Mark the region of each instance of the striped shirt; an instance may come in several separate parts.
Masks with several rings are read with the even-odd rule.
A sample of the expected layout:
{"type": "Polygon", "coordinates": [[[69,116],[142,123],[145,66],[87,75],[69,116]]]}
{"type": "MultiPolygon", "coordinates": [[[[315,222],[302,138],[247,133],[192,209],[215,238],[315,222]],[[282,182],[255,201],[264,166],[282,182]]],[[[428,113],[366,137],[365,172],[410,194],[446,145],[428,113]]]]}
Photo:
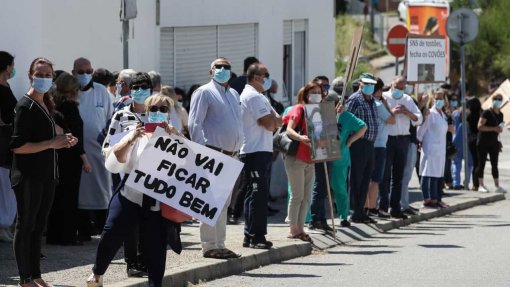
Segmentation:
{"type": "Polygon", "coordinates": [[[137,124],[143,122],[148,122],[146,113],[136,113],[131,110],[131,106],[127,106],[122,109],[117,111],[113,116],[110,123],[106,137],[103,143],[103,153],[106,153],[106,151],[110,146],[110,139],[113,135],[127,131],[134,130],[137,124]]]}
{"type": "Polygon", "coordinates": [[[345,104],[345,109],[353,114],[360,119],[364,121],[367,125],[367,130],[363,137],[364,138],[372,142],[374,142],[377,136],[378,126],[378,115],[376,105],[373,98],[366,100],[361,91],[357,91],[348,98],[345,104]]]}

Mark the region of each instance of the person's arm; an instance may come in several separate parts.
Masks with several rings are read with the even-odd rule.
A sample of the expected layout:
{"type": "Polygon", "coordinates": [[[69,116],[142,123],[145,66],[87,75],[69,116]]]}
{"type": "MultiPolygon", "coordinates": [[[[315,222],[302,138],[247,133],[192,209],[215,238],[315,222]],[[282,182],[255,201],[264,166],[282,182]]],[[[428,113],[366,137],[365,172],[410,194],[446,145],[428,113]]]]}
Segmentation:
{"type": "Polygon", "coordinates": [[[310,143],[310,140],[307,135],[301,135],[295,131],[295,124],[294,120],[290,119],[288,124],[287,127],[286,132],[289,138],[293,139],[294,140],[308,144],[310,143]]]}
{"type": "Polygon", "coordinates": [[[363,137],[368,128],[367,127],[365,124],[364,126],[355,133],[350,136],[346,142],[346,146],[349,147],[357,140],[362,137],[363,137]]]}
{"type": "Polygon", "coordinates": [[[191,140],[195,142],[200,144],[205,145],[205,138],[203,133],[203,129],[202,125],[207,114],[208,106],[207,96],[206,92],[199,88],[193,94],[191,98],[190,112],[189,114],[188,125],[191,140]]]}
{"type": "Polygon", "coordinates": [[[503,129],[499,126],[494,127],[488,126],[486,125],[487,121],[487,119],[482,115],[479,120],[478,125],[477,127],[479,131],[486,132],[492,132],[501,133],[503,129]]]}
{"type": "Polygon", "coordinates": [[[118,143],[113,146],[113,152],[116,158],[119,163],[126,163],[130,152],[137,141],[141,137],[145,134],[145,129],[141,124],[137,124],[136,129],[127,135],[118,143]]]}
{"type": "Polygon", "coordinates": [[[429,128],[431,120],[432,120],[430,115],[423,121],[422,125],[418,126],[417,129],[417,137],[418,141],[422,142],[425,134],[429,128]]]}
{"type": "Polygon", "coordinates": [[[410,118],[412,126],[417,126],[421,124],[423,121],[423,116],[418,107],[410,97],[409,97],[407,102],[408,106],[408,115],[406,115],[410,118]]]}
{"type": "Polygon", "coordinates": [[[272,132],[276,130],[277,124],[276,118],[273,112],[273,110],[268,101],[261,96],[254,96],[250,98],[242,99],[246,106],[245,112],[247,112],[254,116],[257,120],[257,124],[263,127],[267,130],[272,132]]]}

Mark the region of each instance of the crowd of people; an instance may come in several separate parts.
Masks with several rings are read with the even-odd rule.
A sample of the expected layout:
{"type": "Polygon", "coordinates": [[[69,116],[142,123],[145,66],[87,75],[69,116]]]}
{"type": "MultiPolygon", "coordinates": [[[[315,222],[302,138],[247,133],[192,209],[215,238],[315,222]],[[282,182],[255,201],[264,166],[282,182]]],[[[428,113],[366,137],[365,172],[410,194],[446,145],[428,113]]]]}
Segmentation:
{"type": "Polygon", "coordinates": [[[160,123],[167,133],[181,136],[243,162],[244,168],[215,225],[200,224],[200,239],[204,258],[220,259],[238,258],[242,256],[225,247],[227,223],[236,224],[244,218],[244,241],[239,243],[245,248],[268,249],[274,245],[267,238],[271,173],[273,161],[283,158],[289,189],[287,217],[290,238],[310,242],[309,230],[333,231],[327,223],[326,196],[333,194],[336,214],[342,227],[363,223],[376,223],[377,218],[405,218],[418,214],[419,209],[410,205],[408,186],[415,167],[420,180],[424,208],[447,208],[443,200],[444,188],[469,189],[461,184],[462,150],[462,113],[467,113],[468,127],[469,165],[473,190],[489,192],[483,178],[486,159],[490,158],[496,192],[507,192],[499,185],[497,160],[502,147],[498,136],[503,130],[503,95],[496,93],[490,97],[491,107],[484,111],[477,97],[469,97],[465,112],[459,105],[460,96],[447,85],[426,93],[417,93],[404,77],[397,77],[388,85],[368,72],[352,82],[351,92],[342,97],[345,81],[336,77],[331,86],[328,77],[320,75],[302,87],[297,94],[296,104],[286,109],[270,95],[278,89],[266,66],[254,57],[245,58],[243,75],[236,77],[227,58],[216,58],[209,67],[210,81],[202,85],[193,85],[187,93],[181,89],[164,85],[158,72],[139,72],[127,69],[112,73],[103,68],[95,69],[87,58],[75,59],[71,72],[55,71],[50,59],[34,58],[29,68],[30,89],[22,96],[15,97],[7,81],[16,75],[14,56],[0,50],[1,165],[0,170],[0,240],[13,243],[21,287],[52,286],[42,278],[40,267],[41,242],[45,233],[47,244],[81,245],[95,235],[101,235],[92,272],[86,283],[90,287],[102,286],[103,275],[120,247],[123,246],[128,276],[148,276],[149,286],[161,286],[165,268],[167,244],[177,253],[181,253],[180,224],[162,218],[160,202],[124,184],[152,134],[144,128],[145,123],[160,123]],[[329,102],[335,106],[341,157],[325,164],[312,161],[311,138],[305,118],[305,105],[329,102]],[[278,154],[273,147],[273,134],[284,125],[287,136],[298,144],[296,154],[278,154]]]}

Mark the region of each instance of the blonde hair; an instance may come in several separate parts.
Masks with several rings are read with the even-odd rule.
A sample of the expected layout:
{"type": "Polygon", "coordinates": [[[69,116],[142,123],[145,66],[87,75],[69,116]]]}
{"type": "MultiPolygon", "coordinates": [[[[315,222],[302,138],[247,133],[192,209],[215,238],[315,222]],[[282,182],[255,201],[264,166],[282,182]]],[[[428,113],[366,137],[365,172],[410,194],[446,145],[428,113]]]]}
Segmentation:
{"type": "Polygon", "coordinates": [[[164,85],[166,86],[162,86],[160,92],[161,95],[166,96],[172,98],[172,99],[176,97],[177,95],[174,88],[172,86],[164,85]]]}
{"type": "Polygon", "coordinates": [[[149,108],[154,104],[159,102],[163,102],[167,104],[169,108],[174,106],[174,102],[170,97],[157,93],[159,94],[155,94],[147,98],[144,103],[146,112],[149,112],[149,108]]]}
{"type": "Polygon", "coordinates": [[[444,106],[445,109],[449,107],[449,102],[447,96],[447,91],[441,88],[439,88],[437,89],[432,91],[431,96],[429,96],[428,103],[428,105],[427,105],[429,109],[433,107],[434,105],[435,98],[436,94],[441,93],[443,94],[444,106]]]}

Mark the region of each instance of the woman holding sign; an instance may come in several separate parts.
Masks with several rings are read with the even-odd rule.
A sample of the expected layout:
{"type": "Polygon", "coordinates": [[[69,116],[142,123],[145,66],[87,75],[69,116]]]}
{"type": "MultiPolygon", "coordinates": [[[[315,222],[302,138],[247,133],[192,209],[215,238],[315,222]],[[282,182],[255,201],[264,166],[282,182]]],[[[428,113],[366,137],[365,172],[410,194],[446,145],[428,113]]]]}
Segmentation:
{"type": "Polygon", "coordinates": [[[312,190],[312,186],[314,182],[315,169],[314,164],[311,159],[310,148],[310,140],[307,134],[305,118],[304,105],[311,103],[319,103],[322,99],[322,93],[321,86],[315,82],[310,82],[300,89],[298,95],[298,104],[293,107],[283,119],[283,123],[287,125],[287,135],[292,139],[299,142],[297,154],[294,156],[287,155],[285,158],[285,167],[291,190],[288,209],[288,216],[290,223],[290,233],[288,237],[305,241],[311,242],[312,240],[309,235],[304,232],[304,224],[311,197],[312,190]]]}
{"type": "MultiPolygon", "coordinates": [[[[92,275],[87,280],[87,287],[96,287],[103,286],[103,275],[120,247],[126,238],[131,234],[133,227],[139,223],[143,228],[145,240],[143,242],[144,258],[148,273],[149,286],[162,286],[162,279],[164,274],[166,258],[167,230],[167,220],[161,216],[160,205],[156,200],[124,185],[127,178],[148,142],[151,135],[140,122],[131,131],[118,142],[106,149],[106,167],[110,172],[125,174],[124,178],[111,199],[108,211],[108,217],[98,246],[97,253],[92,275]]],[[[168,124],[168,111],[171,105],[171,101],[167,96],[155,95],[145,99],[145,105],[148,116],[149,122],[157,123],[170,134],[179,134],[175,128],[168,124]]],[[[176,251],[181,252],[178,245],[176,251]]]]}

